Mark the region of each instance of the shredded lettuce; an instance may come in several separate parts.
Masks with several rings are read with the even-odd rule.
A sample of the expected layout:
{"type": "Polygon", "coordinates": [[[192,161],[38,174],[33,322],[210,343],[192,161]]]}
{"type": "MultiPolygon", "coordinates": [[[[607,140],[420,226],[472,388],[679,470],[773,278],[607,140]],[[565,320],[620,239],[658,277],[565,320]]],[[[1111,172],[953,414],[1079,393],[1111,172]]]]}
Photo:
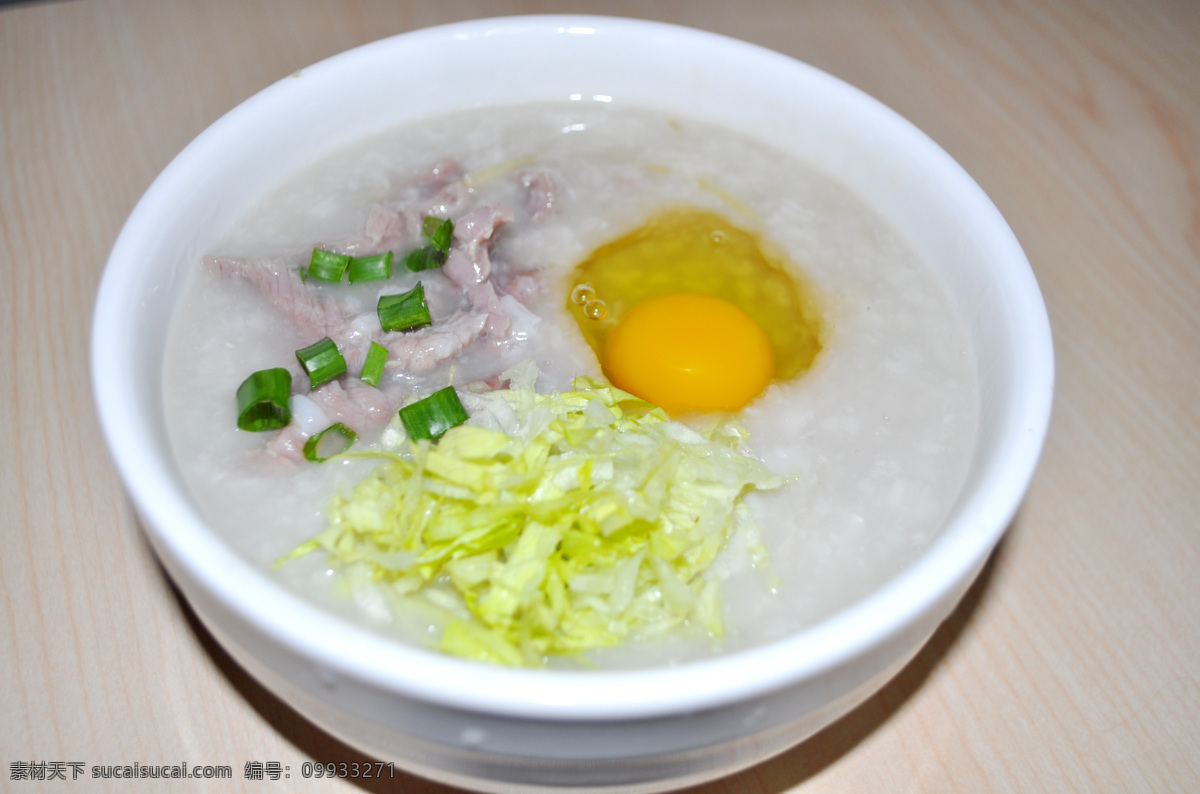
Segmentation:
{"type": "Polygon", "coordinates": [[[327,529],[280,562],[320,549],[337,565],[440,617],[440,649],[462,657],[508,665],[543,665],[553,655],[571,655],[685,627],[702,630],[717,641],[723,634],[717,579],[705,573],[733,532],[754,523],[742,498],[749,490],[778,488],[783,482],[759,461],[741,452],[738,429],[720,424],[704,436],[638,398],[590,378],[577,378],[572,391],[539,394],[528,378],[513,378],[514,388],[464,396],[472,418],[444,434],[438,442],[404,440],[366,479],[329,502],[327,529]]]}

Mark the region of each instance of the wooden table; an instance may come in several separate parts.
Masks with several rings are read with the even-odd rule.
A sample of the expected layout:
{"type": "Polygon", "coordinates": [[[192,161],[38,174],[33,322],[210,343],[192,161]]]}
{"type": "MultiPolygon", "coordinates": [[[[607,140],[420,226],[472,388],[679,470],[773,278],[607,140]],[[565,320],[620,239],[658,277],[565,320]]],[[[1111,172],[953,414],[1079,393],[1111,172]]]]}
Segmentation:
{"type": "MultiPolygon", "coordinates": [[[[854,83],[914,121],[956,157],[994,199],[1024,245],[1046,297],[1056,339],[1058,383],[1055,413],[1041,468],[1014,524],[975,588],[916,660],[865,705],[799,748],[701,792],[1200,791],[1200,4],[1193,0],[949,2],[617,2],[305,0],[72,0],[7,6],[0,10],[0,366],[0,530],[0,788],[29,792],[47,784],[13,781],[32,763],[83,762],[82,777],[69,790],[105,787],[86,778],[92,765],[140,762],[230,765],[234,780],[183,782],[178,791],[352,790],[353,784],[298,780],[301,762],[364,760],[299,717],[236,667],[182,603],[144,541],[104,449],[91,403],[87,350],[95,290],[108,252],[126,216],[152,179],[189,140],[242,99],[302,66],[369,40],[433,24],[487,15],[568,10],[642,16],[718,31],[783,51],[854,83]],[[279,762],[294,771],[288,782],[246,780],[246,762],[279,762]]],[[[444,792],[444,787],[402,776],[380,791],[444,792]]]]}

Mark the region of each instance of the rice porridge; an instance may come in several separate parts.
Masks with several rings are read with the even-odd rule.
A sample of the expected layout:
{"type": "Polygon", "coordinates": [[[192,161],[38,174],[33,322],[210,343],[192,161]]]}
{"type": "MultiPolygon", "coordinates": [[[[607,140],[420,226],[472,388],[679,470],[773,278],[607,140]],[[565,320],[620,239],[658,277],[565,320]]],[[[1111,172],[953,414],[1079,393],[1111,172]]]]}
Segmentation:
{"type": "MultiPolygon", "coordinates": [[[[687,207],[717,215],[768,243],[813,291],[821,322],[821,348],[807,371],[773,383],[736,415],[748,452],[786,483],[745,496],[758,530],[734,535],[713,564],[726,631],[719,643],[684,633],[588,654],[604,666],[637,666],[744,648],[796,632],[865,595],[907,565],[934,538],[957,495],[973,448],[978,410],[974,363],[962,325],[937,279],[906,242],[860,199],[818,169],[735,133],[647,110],[587,101],[468,111],[396,129],[310,167],[264,197],[196,267],[174,319],[167,345],[165,407],[178,465],[202,513],[237,551],[312,601],[387,633],[419,642],[434,629],[423,616],[400,613],[369,588],[339,588],[328,561],[314,553],[279,566],[275,562],[325,529],[330,497],[350,492],[380,461],[343,455],[316,465],[297,454],[304,440],[348,405],[360,436],[354,451],[386,447],[398,406],[449,384],[459,389],[469,410],[471,395],[498,386],[502,374],[535,364],[537,392],[569,391],[576,376],[605,377],[568,306],[579,261],[667,208],[687,207]],[[426,215],[453,218],[457,251],[440,268],[411,273],[399,268],[387,283],[326,284],[300,279],[315,245],[355,257],[390,250],[399,258],[422,242],[420,221],[426,215]],[[383,291],[409,290],[420,279],[435,325],[425,333],[398,337],[379,388],[353,382],[369,351],[376,302],[383,291]],[[300,386],[288,427],[270,434],[239,431],[234,393],[250,372],[284,366],[300,386]],[[295,351],[326,335],[336,338],[354,379],[309,396],[295,351]],[[752,553],[761,541],[766,561],[752,553]]],[[[709,427],[701,417],[685,419],[693,428],[709,427]]]]}

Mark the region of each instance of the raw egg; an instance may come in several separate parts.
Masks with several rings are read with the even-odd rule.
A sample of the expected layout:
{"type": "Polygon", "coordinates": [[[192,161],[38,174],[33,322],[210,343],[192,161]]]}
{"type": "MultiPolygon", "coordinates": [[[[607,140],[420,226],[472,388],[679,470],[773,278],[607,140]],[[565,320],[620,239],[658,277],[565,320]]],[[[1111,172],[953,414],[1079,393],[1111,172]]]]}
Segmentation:
{"type": "Polygon", "coordinates": [[[648,299],[634,306],[609,334],[601,365],[613,384],[674,414],[739,409],[759,394],[775,376],[775,363],[770,341],[760,325],[743,310],[724,299],[699,293],[671,293],[648,299]]]}
{"type": "Polygon", "coordinates": [[[771,382],[793,378],[810,368],[821,347],[821,325],[814,294],[795,266],[753,234],[710,211],[686,208],[662,213],[635,230],[597,249],[577,267],[567,302],[608,378],[617,386],[676,414],[738,410],[759,395],[771,382]]]}

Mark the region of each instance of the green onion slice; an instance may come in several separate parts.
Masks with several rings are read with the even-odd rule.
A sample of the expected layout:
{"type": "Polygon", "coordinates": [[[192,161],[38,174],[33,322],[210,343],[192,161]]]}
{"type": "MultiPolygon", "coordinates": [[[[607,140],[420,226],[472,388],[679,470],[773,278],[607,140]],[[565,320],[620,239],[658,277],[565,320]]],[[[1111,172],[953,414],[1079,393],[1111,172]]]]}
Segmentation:
{"type": "Polygon", "coordinates": [[[418,272],[439,267],[445,263],[448,254],[434,245],[430,244],[410,252],[406,255],[403,261],[404,268],[411,272],[418,272]]]}
{"type": "Polygon", "coordinates": [[[355,283],[390,278],[393,253],[389,251],[382,254],[362,257],[353,257],[349,259],[348,268],[348,279],[350,283],[355,283]]]}
{"type": "Polygon", "coordinates": [[[448,252],[451,244],[454,227],[453,221],[446,219],[441,219],[433,216],[429,216],[423,219],[422,233],[436,249],[444,254],[448,252]]]}
{"type": "Polygon", "coordinates": [[[343,255],[314,247],[306,277],[331,282],[339,282],[352,259],[347,255],[343,255]]]}
{"type": "Polygon", "coordinates": [[[381,295],[377,304],[377,313],[383,331],[405,331],[431,325],[432,321],[425,299],[423,286],[419,281],[412,290],[396,295],[381,295]]]}
{"type": "Polygon", "coordinates": [[[303,452],[306,459],[312,462],[321,463],[348,450],[358,439],[357,433],[341,422],[332,425],[309,438],[304,445],[303,452]],[[323,439],[330,433],[335,434],[338,438],[336,443],[323,444],[323,439]]]}
{"type": "Polygon", "coordinates": [[[362,369],[361,380],[373,386],[377,386],[382,375],[389,353],[387,348],[373,341],[371,344],[362,369]]]}
{"type": "Polygon", "coordinates": [[[291,419],[289,400],[291,385],[291,374],[285,368],[273,368],[253,372],[238,388],[236,393],[238,409],[237,426],[243,430],[256,432],[280,429],[288,424],[291,419]]]}
{"type": "Polygon", "coordinates": [[[425,439],[436,440],[448,430],[466,421],[468,416],[453,387],[448,386],[422,399],[408,405],[400,409],[399,416],[410,439],[414,440],[425,439]]]}
{"type": "Polygon", "coordinates": [[[296,352],[297,358],[310,377],[311,388],[316,388],[346,372],[347,366],[344,358],[333,341],[328,336],[296,352]]]}

